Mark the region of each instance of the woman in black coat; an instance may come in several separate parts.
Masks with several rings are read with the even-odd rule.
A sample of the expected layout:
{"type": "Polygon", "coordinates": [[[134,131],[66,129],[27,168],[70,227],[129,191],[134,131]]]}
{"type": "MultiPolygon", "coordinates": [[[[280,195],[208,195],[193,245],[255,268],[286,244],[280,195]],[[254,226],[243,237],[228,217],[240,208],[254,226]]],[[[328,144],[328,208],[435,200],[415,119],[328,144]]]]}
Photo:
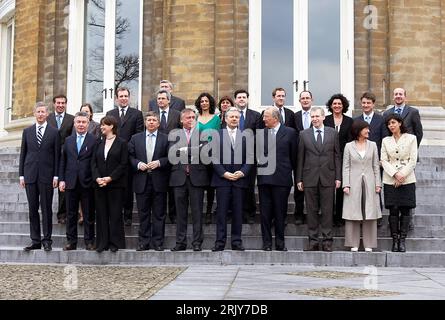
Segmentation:
{"type": "Polygon", "coordinates": [[[117,136],[117,122],[115,118],[111,116],[106,116],[100,120],[101,131],[103,138],[95,150],[95,155],[92,160],[92,170],[95,183],[96,225],[96,251],[100,252],[110,249],[113,253],[125,247],[125,239],[122,210],[125,191],[127,184],[128,158],[128,151],[127,142],[117,136]]]}
{"type": "MultiPolygon", "coordinates": [[[[354,120],[346,114],[349,108],[349,102],[345,96],[341,94],[334,94],[326,104],[328,111],[332,113],[324,119],[324,126],[335,128],[338,133],[341,153],[341,159],[343,162],[343,152],[346,144],[352,141],[351,128],[354,120]]],[[[344,220],[342,219],[343,193],[340,189],[336,194],[334,208],[334,225],[339,226],[344,225],[344,220]]]]}

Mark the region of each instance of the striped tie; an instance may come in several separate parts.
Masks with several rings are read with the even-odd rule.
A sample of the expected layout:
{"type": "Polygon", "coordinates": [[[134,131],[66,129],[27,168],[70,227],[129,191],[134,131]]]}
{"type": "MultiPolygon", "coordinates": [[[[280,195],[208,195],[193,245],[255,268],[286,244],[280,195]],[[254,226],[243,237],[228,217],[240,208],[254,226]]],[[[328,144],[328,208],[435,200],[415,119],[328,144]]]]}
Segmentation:
{"type": "Polygon", "coordinates": [[[43,126],[38,126],[37,138],[37,142],[40,147],[42,140],[43,137],[42,134],[42,130],[43,126]]]}

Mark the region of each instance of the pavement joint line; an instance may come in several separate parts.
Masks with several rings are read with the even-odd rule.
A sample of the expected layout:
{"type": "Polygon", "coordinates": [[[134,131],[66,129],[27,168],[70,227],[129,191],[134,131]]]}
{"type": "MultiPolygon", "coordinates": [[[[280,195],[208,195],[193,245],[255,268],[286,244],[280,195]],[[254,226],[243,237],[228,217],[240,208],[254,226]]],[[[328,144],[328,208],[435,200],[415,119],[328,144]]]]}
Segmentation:
{"type": "Polygon", "coordinates": [[[241,267],[237,267],[235,276],[232,279],[229,285],[229,287],[224,294],[223,299],[224,300],[226,300],[228,293],[232,290],[233,286],[234,283],[237,278],[239,273],[241,269],[241,267]]]}
{"type": "Polygon", "coordinates": [[[414,272],[422,276],[423,276],[433,282],[441,286],[441,287],[445,287],[445,285],[433,279],[429,276],[420,272],[416,269],[414,269],[414,272]]]}

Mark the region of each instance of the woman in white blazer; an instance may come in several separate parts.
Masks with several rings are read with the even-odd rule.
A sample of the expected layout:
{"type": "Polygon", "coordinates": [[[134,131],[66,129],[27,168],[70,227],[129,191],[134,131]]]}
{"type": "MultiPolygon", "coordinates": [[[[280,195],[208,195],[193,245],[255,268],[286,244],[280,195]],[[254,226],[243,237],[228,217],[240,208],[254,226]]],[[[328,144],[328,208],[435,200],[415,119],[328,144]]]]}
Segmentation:
{"type": "Polygon", "coordinates": [[[375,142],[368,140],[369,136],[369,124],[362,120],[355,120],[351,128],[351,133],[354,140],[346,144],[343,157],[343,190],[344,194],[343,211],[342,217],[346,220],[345,225],[345,247],[351,247],[351,251],[358,251],[360,240],[360,225],[362,225],[363,233],[363,244],[366,252],[372,252],[372,248],[377,248],[377,219],[381,218],[381,211],[379,199],[379,194],[381,191],[380,167],[377,146],[375,142]]]}
{"type": "Polygon", "coordinates": [[[406,252],[405,241],[408,231],[410,220],[410,210],[416,207],[415,185],[416,179],[414,171],[416,165],[418,152],[416,136],[407,133],[407,130],[403,123],[403,119],[398,114],[391,114],[385,120],[385,124],[392,135],[382,139],[381,160],[384,171],[383,176],[385,206],[389,211],[390,232],[393,239],[392,252],[406,252]]]}

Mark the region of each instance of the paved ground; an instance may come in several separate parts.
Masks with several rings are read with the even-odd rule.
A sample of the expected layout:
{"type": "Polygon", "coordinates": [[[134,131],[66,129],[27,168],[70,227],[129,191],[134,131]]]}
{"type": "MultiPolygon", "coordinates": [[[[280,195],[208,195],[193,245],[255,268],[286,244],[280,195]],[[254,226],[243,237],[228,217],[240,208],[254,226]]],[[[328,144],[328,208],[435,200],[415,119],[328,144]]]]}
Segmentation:
{"type": "Polygon", "coordinates": [[[0,299],[49,299],[74,300],[78,299],[183,300],[358,300],[366,299],[375,300],[445,300],[445,269],[419,268],[415,269],[401,268],[392,268],[356,267],[352,268],[279,265],[220,266],[209,265],[184,267],[103,266],[20,265],[2,264],[0,268],[0,299]]]}

